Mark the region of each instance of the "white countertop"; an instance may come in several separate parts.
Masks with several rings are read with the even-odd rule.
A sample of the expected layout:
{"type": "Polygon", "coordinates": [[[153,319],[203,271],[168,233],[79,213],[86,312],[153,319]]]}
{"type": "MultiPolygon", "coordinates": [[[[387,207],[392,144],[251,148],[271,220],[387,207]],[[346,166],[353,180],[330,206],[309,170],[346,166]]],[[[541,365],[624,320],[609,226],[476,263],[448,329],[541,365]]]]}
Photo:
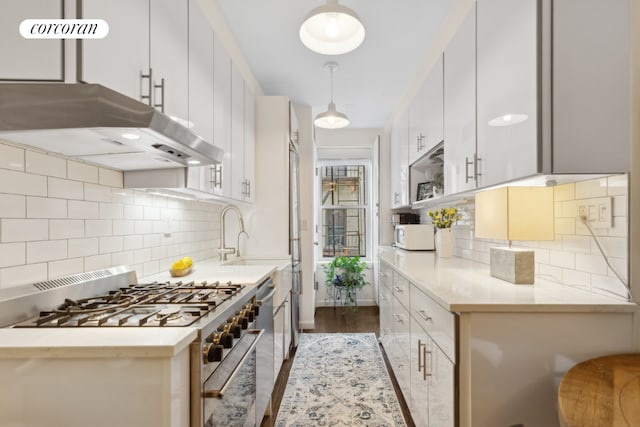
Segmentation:
{"type": "Polygon", "coordinates": [[[615,297],[598,294],[536,278],[534,285],[516,285],[491,276],[488,265],[467,260],[459,257],[441,258],[433,252],[422,251],[414,252],[388,247],[384,247],[379,250],[380,259],[388,262],[405,277],[418,286],[443,307],[451,312],[629,312],[637,310],[638,306],[615,297]]]}
{"type": "MultiPolygon", "coordinates": [[[[92,358],[109,357],[113,358],[144,357],[172,357],[188,346],[197,337],[197,329],[189,327],[163,327],[161,328],[0,328],[0,359],[29,358],[92,358]]],[[[171,277],[168,271],[137,279],[139,283],[158,281],[230,281],[251,286],[259,284],[277,270],[285,267],[290,262],[286,258],[272,260],[237,260],[243,264],[220,264],[218,260],[208,260],[195,262],[191,273],[180,278],[171,277]]]]}

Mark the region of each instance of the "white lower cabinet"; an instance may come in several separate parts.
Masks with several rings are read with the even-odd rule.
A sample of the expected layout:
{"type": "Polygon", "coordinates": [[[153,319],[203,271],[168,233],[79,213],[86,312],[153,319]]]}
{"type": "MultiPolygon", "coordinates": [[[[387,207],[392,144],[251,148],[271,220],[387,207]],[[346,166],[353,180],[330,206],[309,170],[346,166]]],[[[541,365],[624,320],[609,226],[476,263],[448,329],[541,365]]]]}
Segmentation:
{"type": "Polygon", "coordinates": [[[393,368],[395,376],[406,401],[409,401],[410,393],[410,361],[409,357],[410,349],[410,318],[408,310],[402,305],[396,297],[392,297],[392,336],[390,345],[385,350],[387,351],[390,363],[393,368]]]}

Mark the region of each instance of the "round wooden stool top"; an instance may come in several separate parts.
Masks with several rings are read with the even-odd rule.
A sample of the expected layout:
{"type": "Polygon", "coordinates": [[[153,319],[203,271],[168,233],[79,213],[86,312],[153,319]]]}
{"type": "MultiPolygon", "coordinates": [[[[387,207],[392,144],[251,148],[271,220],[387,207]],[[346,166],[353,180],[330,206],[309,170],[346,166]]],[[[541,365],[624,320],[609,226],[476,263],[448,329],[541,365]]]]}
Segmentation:
{"type": "Polygon", "coordinates": [[[558,399],[558,409],[560,425],[564,427],[593,427],[622,426],[627,427],[640,426],[640,353],[607,356],[588,360],[580,363],[570,369],[564,376],[559,386],[558,399]]]}

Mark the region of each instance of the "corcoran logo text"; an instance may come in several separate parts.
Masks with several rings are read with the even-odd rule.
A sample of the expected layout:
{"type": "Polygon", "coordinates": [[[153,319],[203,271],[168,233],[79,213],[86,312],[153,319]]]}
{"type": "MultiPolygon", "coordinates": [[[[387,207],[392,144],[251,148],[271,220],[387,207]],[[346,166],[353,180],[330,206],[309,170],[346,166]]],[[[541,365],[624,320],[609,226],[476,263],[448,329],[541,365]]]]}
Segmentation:
{"type": "Polygon", "coordinates": [[[23,38],[32,39],[100,39],[105,37],[109,31],[109,26],[106,21],[99,19],[27,19],[22,21],[19,27],[19,31],[23,38]]]}

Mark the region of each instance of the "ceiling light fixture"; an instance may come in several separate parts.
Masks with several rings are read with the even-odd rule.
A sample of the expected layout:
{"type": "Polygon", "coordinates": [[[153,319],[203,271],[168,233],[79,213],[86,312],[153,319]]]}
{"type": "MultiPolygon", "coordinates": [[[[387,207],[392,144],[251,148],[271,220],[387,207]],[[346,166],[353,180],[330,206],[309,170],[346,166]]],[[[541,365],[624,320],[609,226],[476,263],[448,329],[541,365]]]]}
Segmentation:
{"type": "Polygon", "coordinates": [[[365,37],[365,29],[358,16],[352,9],[338,4],[338,0],[327,0],[326,4],[312,10],[306,17],[300,28],[299,35],[302,42],[306,47],[315,52],[327,55],[338,55],[352,51],[362,44],[365,37]]]}
{"type": "Polygon", "coordinates": [[[328,62],[324,65],[326,70],[330,71],[330,80],[331,100],[326,111],[317,115],[314,121],[314,124],[319,127],[329,129],[336,129],[348,126],[349,120],[345,114],[337,111],[333,99],[333,72],[337,69],[338,65],[336,62],[328,62]]]}

